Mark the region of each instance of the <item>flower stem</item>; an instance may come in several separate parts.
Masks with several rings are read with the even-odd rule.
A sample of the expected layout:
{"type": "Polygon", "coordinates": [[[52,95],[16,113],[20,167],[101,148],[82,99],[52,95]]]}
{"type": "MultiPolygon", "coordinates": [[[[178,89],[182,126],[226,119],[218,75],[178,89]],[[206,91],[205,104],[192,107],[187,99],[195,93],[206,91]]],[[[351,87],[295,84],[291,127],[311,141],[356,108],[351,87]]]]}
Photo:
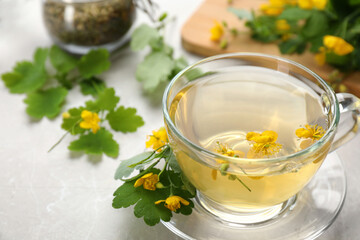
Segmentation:
{"type": "Polygon", "coordinates": [[[149,172],[150,172],[151,169],[160,162],[160,159],[158,160],[149,166],[148,168],[141,172],[137,175],[131,178],[127,179],[120,179],[125,182],[129,182],[134,180],[140,177],[141,177],[149,172]]]}
{"type": "Polygon", "coordinates": [[[250,192],[251,192],[251,190],[240,178],[236,177],[237,180],[250,192]]]}
{"type": "Polygon", "coordinates": [[[54,149],[59,143],[60,145],[60,143],[66,136],[69,132],[68,131],[64,134],[63,135],[48,151],[48,153],[54,149]]]}

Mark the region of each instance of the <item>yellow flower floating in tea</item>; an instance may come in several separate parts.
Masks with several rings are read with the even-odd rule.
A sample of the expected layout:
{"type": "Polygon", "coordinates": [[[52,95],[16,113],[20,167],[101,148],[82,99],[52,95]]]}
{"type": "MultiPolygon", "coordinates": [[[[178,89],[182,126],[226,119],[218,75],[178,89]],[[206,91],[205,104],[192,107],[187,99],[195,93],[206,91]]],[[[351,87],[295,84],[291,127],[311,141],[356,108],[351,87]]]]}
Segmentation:
{"type": "Polygon", "coordinates": [[[159,181],[158,174],[148,173],[136,180],[136,181],[133,186],[136,187],[143,186],[144,189],[154,191],[156,190],[156,186],[155,186],[159,181]]]}
{"type": "MultiPolygon", "coordinates": [[[[215,150],[216,152],[225,156],[241,158],[245,156],[245,153],[241,151],[232,149],[225,144],[221,143],[218,140],[217,142],[217,148],[215,148],[215,150]]],[[[223,160],[217,160],[216,159],[217,163],[221,164],[220,169],[220,173],[222,173],[222,174],[227,170],[228,166],[229,166],[227,161],[223,160]]],[[[212,171],[212,176],[213,180],[216,180],[217,178],[217,174],[218,170],[214,169],[212,171]]]]}
{"type": "Polygon", "coordinates": [[[171,196],[164,200],[160,200],[155,202],[155,204],[159,204],[163,202],[165,202],[164,206],[172,211],[175,211],[181,207],[181,204],[188,206],[189,204],[189,202],[181,197],[179,196],[171,196]]]}
{"type": "Polygon", "coordinates": [[[84,129],[91,129],[94,134],[100,129],[99,123],[100,121],[100,119],[97,113],[91,112],[87,110],[83,110],[81,113],[81,117],[83,120],[80,124],[79,126],[84,129]]]}
{"type": "Polygon", "coordinates": [[[256,153],[260,153],[265,156],[271,156],[277,153],[282,149],[282,145],[276,142],[278,135],[275,131],[270,131],[268,130],[261,133],[262,134],[255,132],[250,132],[246,135],[246,139],[250,142],[252,146],[252,150],[256,153]]]}
{"type": "MultiPolygon", "coordinates": [[[[270,130],[266,130],[261,133],[255,132],[248,132],[246,135],[246,140],[249,142],[250,148],[246,155],[246,158],[259,158],[270,157],[275,155],[281,151],[283,147],[282,144],[276,142],[278,138],[278,134],[274,131],[270,130]]],[[[321,126],[317,125],[312,125],[306,124],[304,128],[297,129],[295,133],[297,137],[305,139],[300,144],[300,148],[303,149],[308,147],[321,138],[325,134],[325,130],[321,126]]],[[[229,161],[221,160],[216,160],[220,167],[212,170],[211,175],[213,180],[217,180],[217,173],[220,172],[224,176],[228,176],[228,180],[233,180],[237,179],[248,189],[249,189],[236,175],[230,174],[226,172],[230,166],[229,161]]],[[[217,140],[216,145],[215,152],[228,157],[238,157],[243,158],[245,157],[245,153],[241,151],[233,149],[226,144],[218,142],[217,140]]],[[[252,179],[257,180],[262,178],[262,176],[248,176],[252,179]]]]}
{"type": "MultiPolygon", "coordinates": [[[[228,176],[228,179],[234,181],[234,180],[238,180],[249,192],[251,192],[250,188],[238,177],[237,176],[232,174],[228,174],[227,171],[229,167],[229,165],[228,161],[222,160],[217,160],[216,159],[217,163],[221,164],[219,170],[215,169],[212,170],[211,175],[213,180],[217,180],[217,174],[218,170],[223,176],[228,176]]],[[[215,151],[220,154],[226,156],[230,157],[241,158],[245,156],[244,152],[238,150],[234,150],[226,145],[227,144],[220,143],[218,140],[217,144],[217,148],[215,148],[215,151]]]]}
{"type": "Polygon", "coordinates": [[[149,134],[148,139],[146,142],[146,148],[151,148],[158,151],[162,150],[160,148],[166,144],[168,143],[168,137],[166,131],[167,130],[163,127],[162,127],[156,131],[152,131],[152,135],[150,135],[149,134]]]}
{"type": "Polygon", "coordinates": [[[322,137],[324,136],[325,132],[325,131],[321,126],[315,125],[310,125],[306,124],[304,128],[301,128],[297,129],[295,133],[298,138],[305,139],[300,144],[300,148],[303,149],[304,149],[310,146],[322,137]]]}
{"type": "Polygon", "coordinates": [[[297,137],[302,138],[308,138],[314,140],[319,140],[325,134],[325,130],[321,126],[317,125],[310,125],[306,124],[304,128],[301,128],[297,129],[295,133],[297,137]]]}

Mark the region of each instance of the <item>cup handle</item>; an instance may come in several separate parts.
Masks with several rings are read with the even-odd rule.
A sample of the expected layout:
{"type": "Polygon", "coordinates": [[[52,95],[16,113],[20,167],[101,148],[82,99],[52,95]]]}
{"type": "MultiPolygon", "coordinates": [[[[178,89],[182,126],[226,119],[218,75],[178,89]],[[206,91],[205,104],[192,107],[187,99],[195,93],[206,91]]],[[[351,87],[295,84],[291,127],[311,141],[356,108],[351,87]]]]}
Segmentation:
{"type": "Polygon", "coordinates": [[[338,99],[340,110],[340,120],[335,138],[331,148],[331,152],[336,149],[355,137],[358,132],[360,123],[360,99],[353,95],[348,93],[338,93],[336,95],[338,99]]]}

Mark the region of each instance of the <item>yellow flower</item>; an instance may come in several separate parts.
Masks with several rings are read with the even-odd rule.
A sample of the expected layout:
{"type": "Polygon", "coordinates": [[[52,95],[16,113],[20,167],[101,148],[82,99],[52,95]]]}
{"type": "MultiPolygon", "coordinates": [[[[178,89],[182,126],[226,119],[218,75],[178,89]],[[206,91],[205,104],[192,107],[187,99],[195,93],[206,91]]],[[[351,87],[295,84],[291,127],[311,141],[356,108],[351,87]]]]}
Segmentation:
{"type": "Polygon", "coordinates": [[[343,56],[348,54],[354,51],[354,47],[350,44],[345,41],[345,40],[341,38],[336,36],[326,35],[323,39],[323,43],[326,48],[332,51],[336,54],[340,56],[343,56]]]}
{"type": "Polygon", "coordinates": [[[286,20],[280,19],[282,20],[277,20],[276,23],[276,29],[281,32],[284,32],[290,30],[290,26],[286,20]]]}
{"type": "Polygon", "coordinates": [[[100,127],[98,123],[100,122],[100,118],[99,118],[97,113],[94,113],[87,110],[83,110],[81,113],[81,117],[83,120],[84,121],[80,122],[80,127],[84,129],[92,129],[92,132],[95,133],[100,129],[100,127]]]}
{"type": "MultiPolygon", "coordinates": [[[[225,144],[219,142],[215,142],[217,143],[217,148],[215,148],[215,150],[216,152],[225,156],[242,158],[245,157],[245,153],[241,151],[232,149],[225,144]]],[[[211,173],[212,179],[215,180],[217,179],[217,174],[218,170],[214,169],[213,169],[211,173]]],[[[216,160],[216,162],[220,164],[225,164],[229,162],[222,160],[221,160],[216,160]]]]}
{"type": "Polygon", "coordinates": [[[158,183],[159,179],[157,174],[149,173],[147,174],[146,174],[140,178],[134,183],[134,187],[138,187],[142,185],[143,185],[143,188],[148,190],[152,190],[152,191],[156,190],[156,183],[158,183]]]}
{"type": "MultiPolygon", "coordinates": [[[[150,148],[151,147],[155,150],[163,146],[168,143],[168,137],[166,131],[164,127],[162,127],[156,131],[152,131],[152,135],[148,135],[148,139],[146,142],[146,148],[150,148]]],[[[160,150],[161,149],[157,150],[160,151],[160,150]]]]}
{"type": "Polygon", "coordinates": [[[325,64],[326,58],[326,51],[324,47],[320,47],[319,50],[319,52],[315,54],[315,59],[318,64],[318,65],[323,66],[325,64]]]}
{"type": "Polygon", "coordinates": [[[298,0],[298,4],[300,8],[308,10],[311,9],[315,8],[321,10],[322,10],[326,7],[327,3],[327,0],[298,0]]]}
{"type": "Polygon", "coordinates": [[[218,41],[220,40],[224,33],[224,29],[222,25],[217,21],[214,21],[214,26],[210,29],[211,37],[210,35],[210,40],[214,41],[218,41]]]}
{"type": "Polygon", "coordinates": [[[285,2],[286,4],[294,6],[297,5],[297,0],[286,0],[285,2]]]}
{"type": "Polygon", "coordinates": [[[325,8],[327,4],[327,0],[312,0],[312,3],[315,8],[321,10],[325,9],[325,8]]]}
{"type": "Polygon", "coordinates": [[[312,2],[314,1],[310,0],[299,0],[298,2],[298,6],[303,9],[311,9],[313,8],[313,4],[312,2]]]}
{"type": "Polygon", "coordinates": [[[274,1],[270,1],[270,3],[265,3],[261,5],[260,4],[260,9],[265,15],[272,16],[277,16],[281,14],[284,9],[284,1],[279,1],[272,0],[274,1]]]}
{"type": "Polygon", "coordinates": [[[175,211],[181,207],[181,204],[186,205],[186,206],[189,205],[189,202],[181,197],[177,196],[171,196],[164,200],[160,200],[155,202],[155,204],[158,204],[162,202],[165,202],[164,206],[172,211],[175,211]]]}
{"type": "Polygon", "coordinates": [[[71,116],[68,112],[64,112],[62,115],[63,119],[67,119],[71,117],[71,116]]]}
{"type": "Polygon", "coordinates": [[[252,142],[252,150],[256,153],[260,153],[264,155],[269,156],[277,153],[281,150],[282,146],[281,144],[276,143],[276,142],[278,135],[275,131],[265,131],[260,134],[261,133],[251,132],[247,133],[246,138],[247,140],[252,142]]]}
{"type": "Polygon", "coordinates": [[[315,125],[310,125],[306,124],[305,127],[306,128],[301,128],[297,129],[295,133],[297,137],[302,138],[307,138],[311,139],[316,140],[320,139],[325,133],[325,131],[321,126],[315,125]]]}

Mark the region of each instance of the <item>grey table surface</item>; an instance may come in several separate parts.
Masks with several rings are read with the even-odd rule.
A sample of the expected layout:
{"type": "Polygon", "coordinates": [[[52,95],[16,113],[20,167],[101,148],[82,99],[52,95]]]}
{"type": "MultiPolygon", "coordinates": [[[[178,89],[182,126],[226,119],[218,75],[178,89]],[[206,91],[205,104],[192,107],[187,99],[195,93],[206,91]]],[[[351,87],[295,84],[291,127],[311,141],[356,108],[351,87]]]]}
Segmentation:
{"type": "MultiPolygon", "coordinates": [[[[113,179],[113,174],[120,161],[104,157],[97,164],[85,155],[71,154],[66,148],[72,138],[68,137],[50,153],[46,152],[63,134],[60,117],[53,120],[43,119],[38,122],[31,121],[25,112],[24,95],[11,95],[1,82],[0,87],[0,108],[1,112],[0,125],[1,130],[0,147],[0,240],[29,239],[104,239],[109,240],[122,239],[176,239],[178,238],[161,224],[149,228],[142,220],[134,217],[131,208],[116,210],[112,208],[112,193],[121,184],[113,179]]],[[[41,11],[41,0],[0,0],[0,74],[9,71],[17,60],[30,59],[35,48],[39,46],[48,46],[52,44],[43,25],[41,11]]],[[[135,133],[127,134],[115,134],[115,138],[120,144],[120,160],[143,151],[145,138],[151,131],[163,125],[160,106],[154,105],[143,95],[140,84],[135,80],[134,73],[137,65],[143,57],[144,53],[134,53],[125,49],[113,63],[111,70],[102,75],[108,85],[114,87],[121,98],[121,103],[126,106],[136,107],[147,123],[135,133]]],[[[336,151],[343,161],[347,175],[348,185],[348,193],[343,209],[334,223],[319,239],[337,240],[360,239],[360,156],[360,136],[336,151]]],[[[157,1],[161,9],[178,18],[167,31],[166,38],[175,48],[176,56],[184,55],[193,63],[201,58],[190,54],[182,49],[180,39],[181,26],[201,2],[188,0],[157,1]]],[[[78,89],[74,89],[69,94],[64,110],[83,104],[89,98],[80,95],[78,89]]],[[[140,14],[136,24],[149,20],[140,14]]]]}

